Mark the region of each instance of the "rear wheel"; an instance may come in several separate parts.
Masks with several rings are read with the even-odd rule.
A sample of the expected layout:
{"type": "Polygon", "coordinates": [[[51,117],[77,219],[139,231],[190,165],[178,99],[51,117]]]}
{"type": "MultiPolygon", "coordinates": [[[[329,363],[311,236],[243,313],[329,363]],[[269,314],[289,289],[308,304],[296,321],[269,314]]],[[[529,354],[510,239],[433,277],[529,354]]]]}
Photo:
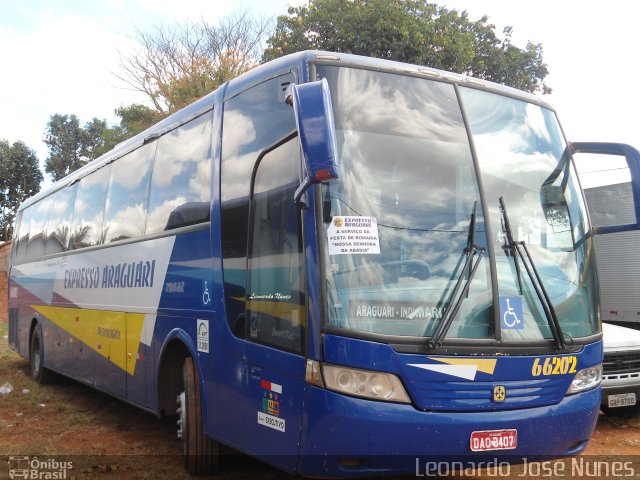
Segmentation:
{"type": "Polygon", "coordinates": [[[37,382],[41,384],[49,383],[52,380],[53,374],[44,367],[44,344],[42,340],[41,329],[39,325],[36,325],[31,336],[30,349],[30,369],[32,378],[37,382]]]}
{"type": "Polygon", "coordinates": [[[182,439],[185,465],[190,474],[211,474],[216,472],[219,466],[219,443],[206,437],[204,431],[202,408],[202,399],[199,379],[192,358],[188,357],[184,360],[183,373],[184,391],[177,397],[179,418],[178,423],[178,437],[182,439]]]}

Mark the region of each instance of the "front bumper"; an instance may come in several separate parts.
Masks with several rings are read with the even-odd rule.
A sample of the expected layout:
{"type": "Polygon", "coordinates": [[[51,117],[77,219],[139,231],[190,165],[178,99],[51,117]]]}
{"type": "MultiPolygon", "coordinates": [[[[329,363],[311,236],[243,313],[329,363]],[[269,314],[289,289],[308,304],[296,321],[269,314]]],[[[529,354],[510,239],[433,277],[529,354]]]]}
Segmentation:
{"type": "Polygon", "coordinates": [[[420,411],[409,405],[370,401],[341,395],[315,387],[310,389],[301,450],[299,473],[310,476],[339,477],[384,474],[416,474],[416,466],[430,460],[468,462],[472,465],[478,462],[498,459],[512,463],[522,463],[524,459],[551,458],[578,454],[584,449],[596,425],[600,403],[600,388],[565,397],[559,404],[526,409],[479,412],[450,412],[420,411]],[[518,433],[516,449],[473,453],[470,448],[470,434],[476,431],[516,429],[518,433]]]}

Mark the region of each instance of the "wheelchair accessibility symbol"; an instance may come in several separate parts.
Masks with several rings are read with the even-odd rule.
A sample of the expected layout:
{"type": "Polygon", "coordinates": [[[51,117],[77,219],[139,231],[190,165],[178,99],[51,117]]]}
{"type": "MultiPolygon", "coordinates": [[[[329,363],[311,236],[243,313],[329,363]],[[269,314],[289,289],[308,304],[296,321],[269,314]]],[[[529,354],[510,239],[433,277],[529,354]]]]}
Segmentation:
{"type": "Polygon", "coordinates": [[[203,305],[209,305],[211,302],[211,296],[208,288],[207,281],[203,281],[203,288],[202,301],[203,305]]]}
{"type": "Polygon", "coordinates": [[[501,325],[503,329],[524,329],[524,319],[522,303],[522,297],[507,297],[500,296],[500,307],[501,325]]]}

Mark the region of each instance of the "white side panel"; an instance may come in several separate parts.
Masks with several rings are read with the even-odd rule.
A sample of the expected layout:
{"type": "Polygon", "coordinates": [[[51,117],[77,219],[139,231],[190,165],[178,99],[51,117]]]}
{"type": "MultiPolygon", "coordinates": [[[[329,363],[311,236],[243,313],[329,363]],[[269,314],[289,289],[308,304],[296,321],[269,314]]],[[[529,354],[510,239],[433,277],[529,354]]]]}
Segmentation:
{"type": "Polygon", "coordinates": [[[603,321],[617,321],[640,322],[640,230],[595,236],[595,247],[600,288],[600,295],[603,321]]]}
{"type": "Polygon", "coordinates": [[[154,314],[157,310],[174,244],[175,237],[171,236],[153,240],[101,249],[59,257],[53,259],[14,266],[14,279],[23,287],[49,305],[54,301],[65,301],[76,307],[103,310],[116,310],[129,312],[154,314]]]}

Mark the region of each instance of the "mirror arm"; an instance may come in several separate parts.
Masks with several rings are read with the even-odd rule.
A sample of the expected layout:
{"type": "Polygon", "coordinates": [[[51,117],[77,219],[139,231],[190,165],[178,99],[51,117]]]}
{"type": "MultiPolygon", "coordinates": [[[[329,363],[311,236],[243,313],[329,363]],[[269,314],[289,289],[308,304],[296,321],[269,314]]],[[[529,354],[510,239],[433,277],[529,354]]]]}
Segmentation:
{"type": "Polygon", "coordinates": [[[294,194],[294,200],[296,204],[303,205],[306,209],[306,202],[300,200],[309,187],[313,185],[313,179],[308,175],[300,185],[299,185],[294,194]]]}

